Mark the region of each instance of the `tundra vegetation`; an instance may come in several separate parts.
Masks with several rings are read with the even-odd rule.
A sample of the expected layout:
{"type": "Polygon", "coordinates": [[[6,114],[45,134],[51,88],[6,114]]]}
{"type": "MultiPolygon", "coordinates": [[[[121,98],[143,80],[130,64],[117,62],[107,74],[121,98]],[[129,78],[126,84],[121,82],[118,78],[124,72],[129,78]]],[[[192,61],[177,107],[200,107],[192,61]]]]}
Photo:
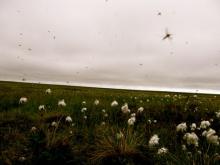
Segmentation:
{"type": "Polygon", "coordinates": [[[102,164],[109,165],[116,164],[123,165],[127,164],[131,165],[151,164],[166,165],[171,164],[190,165],[203,165],[220,164],[220,149],[219,145],[220,125],[220,97],[216,95],[162,92],[139,91],[93,88],[24,83],[0,82],[0,164],[92,164],[102,164]]]}

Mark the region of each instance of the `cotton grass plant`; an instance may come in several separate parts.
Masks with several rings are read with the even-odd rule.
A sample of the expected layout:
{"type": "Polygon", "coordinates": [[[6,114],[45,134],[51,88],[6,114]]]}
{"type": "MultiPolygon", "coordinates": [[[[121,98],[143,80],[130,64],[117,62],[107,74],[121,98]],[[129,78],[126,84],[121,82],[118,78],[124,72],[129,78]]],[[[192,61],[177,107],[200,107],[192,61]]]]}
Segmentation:
{"type": "Polygon", "coordinates": [[[127,162],[131,161],[130,158],[134,158],[135,155],[139,155],[140,157],[144,157],[140,151],[139,152],[138,147],[144,144],[144,140],[143,135],[141,135],[136,132],[132,129],[128,129],[120,130],[115,128],[115,129],[108,127],[107,126],[106,131],[100,132],[100,133],[97,140],[95,144],[96,147],[94,152],[91,153],[91,162],[95,164],[113,160],[119,163],[121,158],[125,159],[127,162]]]}

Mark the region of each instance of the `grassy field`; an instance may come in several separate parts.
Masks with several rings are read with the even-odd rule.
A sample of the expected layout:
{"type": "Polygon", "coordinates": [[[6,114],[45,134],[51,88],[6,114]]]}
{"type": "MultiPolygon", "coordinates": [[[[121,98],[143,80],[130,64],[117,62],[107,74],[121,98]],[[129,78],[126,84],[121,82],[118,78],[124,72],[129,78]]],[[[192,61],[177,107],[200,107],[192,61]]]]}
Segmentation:
{"type": "Polygon", "coordinates": [[[220,164],[220,149],[219,145],[220,125],[220,96],[200,94],[191,94],[160,92],[150,92],[122,90],[91,88],[50,85],[23,83],[0,82],[0,164],[38,164],[42,163],[47,164],[103,164],[107,165],[118,164],[148,164],[199,165],[220,164]],[[46,89],[51,89],[51,93],[46,93],[46,89]],[[58,106],[58,102],[63,99],[58,106]],[[23,101],[19,99],[23,97],[23,101]]]}

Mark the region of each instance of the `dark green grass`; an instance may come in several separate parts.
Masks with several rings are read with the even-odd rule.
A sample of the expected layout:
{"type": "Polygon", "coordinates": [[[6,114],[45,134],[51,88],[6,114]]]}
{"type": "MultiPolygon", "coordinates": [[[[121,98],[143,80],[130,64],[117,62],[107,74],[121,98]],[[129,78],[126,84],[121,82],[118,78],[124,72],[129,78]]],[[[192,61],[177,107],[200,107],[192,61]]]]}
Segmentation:
{"type": "Polygon", "coordinates": [[[181,146],[183,144],[182,139],[176,132],[176,125],[185,121],[188,125],[192,123],[200,124],[201,120],[207,120],[214,119],[211,126],[219,135],[220,127],[220,123],[214,114],[220,109],[220,97],[212,95],[200,94],[196,97],[192,96],[195,94],[124,90],[93,88],[77,87],[54,85],[49,85],[26,83],[0,82],[0,149],[1,153],[0,158],[0,164],[37,164],[41,163],[54,164],[209,164],[214,164],[218,163],[218,156],[212,156],[220,152],[219,147],[213,146],[208,146],[204,140],[199,143],[202,145],[195,149],[189,146],[188,151],[182,151],[181,146]],[[127,121],[131,115],[122,114],[121,107],[124,103],[128,103],[131,112],[135,113],[140,106],[144,107],[143,114],[135,116],[137,120],[133,126],[128,126],[127,121]],[[157,134],[160,138],[160,145],[153,149],[148,147],[148,141],[153,134],[157,134]],[[164,156],[158,156],[156,150],[161,147],[168,147],[169,153],[164,156]],[[59,99],[64,99],[67,104],[67,107],[58,107],[57,104],[59,99]],[[65,122],[65,117],[69,115],[73,118],[73,125],[65,122]],[[29,101],[25,104],[19,104],[20,97],[27,97],[29,101]],[[119,104],[116,108],[109,106],[113,100],[117,100],[119,104]],[[117,133],[121,132],[125,135],[121,140],[115,139],[117,133]],[[46,105],[46,111],[39,112],[38,105],[46,105]],[[59,126],[56,128],[50,127],[53,121],[59,122],[59,126]],[[48,87],[52,90],[52,94],[46,94],[45,91],[48,87]],[[95,98],[101,102],[98,106],[94,105],[95,98]],[[157,120],[157,123],[148,124],[148,120],[157,120]],[[34,125],[38,130],[34,132],[29,131],[34,125]],[[80,112],[84,106],[88,109],[85,113],[80,112]],[[106,110],[108,117],[104,117],[102,109],[106,110]],[[202,156],[195,153],[200,150],[202,151],[202,156]],[[187,156],[187,152],[192,152],[192,156],[187,156]],[[86,105],[82,105],[82,101],[86,101],[86,105]],[[83,119],[86,114],[87,120],[83,119]],[[164,97],[169,94],[169,98],[164,97]],[[100,124],[105,121],[105,125],[100,124]]]}

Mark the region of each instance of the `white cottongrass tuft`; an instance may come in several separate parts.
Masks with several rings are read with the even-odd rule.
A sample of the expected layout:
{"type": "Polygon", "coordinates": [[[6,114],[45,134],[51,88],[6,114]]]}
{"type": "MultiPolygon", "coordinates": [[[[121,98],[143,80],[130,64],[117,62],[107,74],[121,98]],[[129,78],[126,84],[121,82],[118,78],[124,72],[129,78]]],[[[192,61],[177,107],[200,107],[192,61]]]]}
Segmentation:
{"type": "Polygon", "coordinates": [[[187,130],[187,126],[185,122],[183,123],[181,123],[177,125],[176,130],[178,132],[183,132],[187,130]]]}
{"type": "Polygon", "coordinates": [[[134,117],[137,115],[134,113],[133,113],[129,116],[134,117]]]}
{"type": "Polygon", "coordinates": [[[220,118],[220,110],[219,112],[215,112],[217,118],[220,118]]]}
{"type": "Polygon", "coordinates": [[[202,129],[206,129],[210,126],[210,122],[208,121],[201,121],[200,128],[202,129]]]}
{"type": "Polygon", "coordinates": [[[51,124],[52,127],[57,127],[58,126],[57,122],[53,121],[51,124]]]}
{"type": "Polygon", "coordinates": [[[159,138],[157,134],[156,134],[152,136],[149,141],[149,147],[151,147],[155,146],[159,144],[159,138]]]}
{"type": "Polygon", "coordinates": [[[157,123],[157,120],[153,120],[154,123],[157,123]]]}
{"type": "Polygon", "coordinates": [[[126,103],[121,107],[121,111],[124,113],[130,113],[130,109],[128,108],[128,104],[126,103]]]}
{"type": "Polygon", "coordinates": [[[183,144],[182,146],[182,150],[185,151],[187,150],[186,145],[183,144]]]}
{"type": "Polygon", "coordinates": [[[207,132],[206,129],[204,132],[203,130],[202,136],[205,136],[207,140],[208,143],[210,144],[219,145],[219,139],[218,135],[215,135],[216,131],[215,130],[210,128],[207,132]]]}
{"type": "Polygon", "coordinates": [[[198,150],[197,152],[200,156],[202,154],[201,150],[198,150]]]}
{"type": "Polygon", "coordinates": [[[150,119],[147,121],[149,125],[150,123],[151,125],[152,121],[150,119]]]}
{"type": "Polygon", "coordinates": [[[99,104],[99,100],[97,98],[94,102],[94,105],[98,105],[99,104]]]}
{"type": "Polygon", "coordinates": [[[111,107],[115,107],[118,106],[118,102],[115,100],[111,103],[111,107]]]}
{"type": "Polygon", "coordinates": [[[196,129],[196,124],[194,123],[192,123],[190,127],[191,129],[191,131],[195,131],[196,129]]]}
{"type": "Polygon", "coordinates": [[[21,97],[19,101],[19,104],[23,104],[27,102],[28,101],[26,97],[21,97]]]}
{"type": "Polygon", "coordinates": [[[185,141],[186,139],[187,144],[189,145],[193,145],[197,147],[198,145],[198,141],[199,139],[197,135],[193,132],[191,133],[186,133],[183,138],[185,141]]]}
{"type": "Polygon", "coordinates": [[[136,123],[136,118],[134,117],[132,117],[128,119],[128,125],[131,125],[129,126],[134,125],[135,121],[136,123]]]}
{"type": "Polygon", "coordinates": [[[31,129],[31,132],[36,132],[37,130],[37,129],[34,125],[31,129]]]}
{"type": "Polygon", "coordinates": [[[86,114],[85,116],[82,117],[86,120],[87,118],[86,114]]]}
{"type": "Polygon", "coordinates": [[[164,147],[163,147],[159,149],[158,150],[157,154],[159,155],[163,155],[167,153],[168,153],[168,149],[164,147]]]}
{"type": "Polygon", "coordinates": [[[41,105],[38,107],[39,111],[41,111],[45,110],[45,105],[41,105]]]}
{"type": "Polygon", "coordinates": [[[170,98],[170,95],[168,94],[163,97],[167,98],[170,98]]]}
{"type": "Polygon", "coordinates": [[[71,123],[72,122],[72,118],[69,116],[67,116],[65,120],[66,122],[71,123]]]}
{"type": "Polygon", "coordinates": [[[137,112],[140,113],[141,113],[145,110],[144,109],[143,107],[139,107],[137,112]]]}
{"type": "Polygon", "coordinates": [[[64,100],[64,99],[58,101],[58,106],[63,107],[67,106],[66,105],[65,101],[64,100]]]}
{"type": "Polygon", "coordinates": [[[50,88],[48,90],[47,88],[45,92],[47,93],[45,94],[51,94],[51,92],[52,92],[50,88]]]}
{"type": "Polygon", "coordinates": [[[82,105],[86,105],[86,101],[82,101],[82,105]]]}
{"type": "Polygon", "coordinates": [[[86,112],[87,110],[86,106],[85,108],[84,106],[81,110],[82,113],[86,112]]]}

